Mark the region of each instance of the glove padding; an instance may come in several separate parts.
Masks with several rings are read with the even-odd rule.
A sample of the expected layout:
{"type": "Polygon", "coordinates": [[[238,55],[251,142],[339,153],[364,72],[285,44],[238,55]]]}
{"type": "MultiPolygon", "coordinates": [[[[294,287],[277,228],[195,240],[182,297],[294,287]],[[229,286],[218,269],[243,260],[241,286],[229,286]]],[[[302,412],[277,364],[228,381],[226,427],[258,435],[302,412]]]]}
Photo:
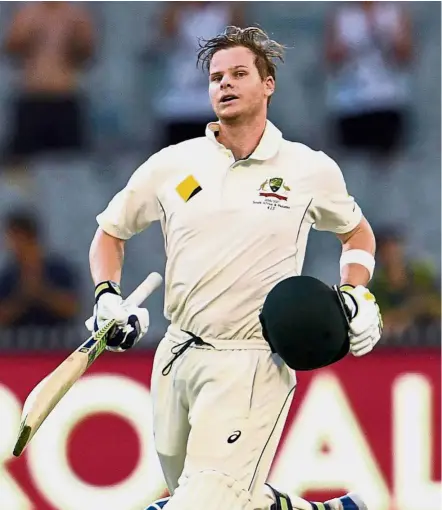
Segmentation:
{"type": "Polygon", "coordinates": [[[116,324],[108,334],[106,349],[113,352],[123,352],[132,347],[146,334],[149,326],[149,314],[147,309],[125,304],[118,293],[105,292],[100,294],[94,307],[94,332],[98,331],[104,324],[110,320],[115,320],[116,324]]]}
{"type": "Polygon", "coordinates": [[[383,324],[379,307],[376,302],[374,295],[365,287],[361,285],[354,287],[350,285],[345,285],[340,287],[346,305],[350,313],[349,326],[349,331],[350,351],[354,356],[359,357],[369,353],[380,339],[382,334],[383,324]]]}

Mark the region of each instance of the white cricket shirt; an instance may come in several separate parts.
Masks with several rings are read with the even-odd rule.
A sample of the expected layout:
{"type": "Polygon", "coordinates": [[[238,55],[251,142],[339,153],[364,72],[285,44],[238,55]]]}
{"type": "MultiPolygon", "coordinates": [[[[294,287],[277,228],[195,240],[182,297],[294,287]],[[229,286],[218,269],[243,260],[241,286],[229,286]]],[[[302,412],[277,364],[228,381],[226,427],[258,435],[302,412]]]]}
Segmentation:
{"type": "Polygon", "coordinates": [[[249,158],[235,162],[232,152],[217,142],[215,134],[219,124],[209,124],[205,136],[168,147],[155,154],[137,169],[124,189],[117,194],[97,219],[101,228],[110,235],[126,240],[148,227],[151,222],[160,220],[164,235],[167,259],[165,279],[165,315],[173,324],[202,338],[260,340],[262,335],[258,316],[266,295],[280,281],[288,277],[301,274],[310,227],[342,234],[355,229],[363,215],[352,197],[348,195],[342,174],[336,163],[322,152],[317,152],[302,144],[283,140],[281,132],[268,120],[266,128],[258,147],[249,158]]]}

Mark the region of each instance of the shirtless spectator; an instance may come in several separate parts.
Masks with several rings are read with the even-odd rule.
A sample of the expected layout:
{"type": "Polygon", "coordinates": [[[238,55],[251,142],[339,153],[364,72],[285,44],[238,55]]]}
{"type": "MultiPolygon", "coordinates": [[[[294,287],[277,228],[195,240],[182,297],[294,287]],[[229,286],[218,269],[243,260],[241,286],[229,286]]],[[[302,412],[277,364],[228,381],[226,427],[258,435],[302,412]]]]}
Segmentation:
{"type": "Polygon", "coordinates": [[[92,55],[94,48],[94,29],[88,12],[80,6],[71,3],[42,1],[43,2],[31,2],[19,7],[14,16],[4,41],[4,49],[17,65],[20,70],[18,90],[12,109],[11,130],[7,150],[8,159],[21,162],[24,158],[43,151],[58,150],[77,150],[83,148],[85,141],[84,124],[82,118],[84,101],[79,90],[79,75],[84,64],[92,55]]]}

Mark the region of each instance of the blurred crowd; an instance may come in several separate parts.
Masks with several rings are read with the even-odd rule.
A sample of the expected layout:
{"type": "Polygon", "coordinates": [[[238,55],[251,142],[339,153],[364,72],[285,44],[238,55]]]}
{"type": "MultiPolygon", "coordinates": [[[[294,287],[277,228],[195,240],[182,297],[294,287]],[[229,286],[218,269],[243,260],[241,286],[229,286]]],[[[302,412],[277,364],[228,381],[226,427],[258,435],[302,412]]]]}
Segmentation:
{"type": "MultiPolygon", "coordinates": [[[[11,78],[5,97],[6,120],[1,131],[0,198],[19,189],[20,201],[6,200],[2,208],[3,240],[0,244],[0,326],[4,329],[71,327],[85,319],[81,303],[85,293],[92,293],[91,285],[68,254],[51,245],[51,234],[43,221],[45,202],[36,207],[37,178],[32,171],[33,162],[48,155],[62,161],[89,157],[106,159],[116,141],[114,134],[105,150],[96,143],[104,133],[94,133],[94,99],[83,84],[85,77],[99,66],[103,33],[118,29],[107,22],[106,2],[99,12],[88,3],[54,2],[20,2],[7,9],[1,20],[2,69],[7,69],[11,78]]],[[[414,231],[412,212],[392,224],[384,198],[396,190],[401,195],[399,176],[394,175],[395,161],[402,161],[416,134],[412,79],[419,53],[412,11],[403,2],[319,2],[322,6],[311,18],[320,22],[323,38],[317,40],[317,54],[323,79],[321,116],[316,120],[321,137],[315,148],[325,150],[338,159],[356,161],[354,174],[364,161],[379,189],[367,203],[377,217],[374,223],[377,240],[377,269],[371,285],[383,313],[385,329],[384,344],[439,345],[441,303],[439,253],[428,256],[408,234],[414,231]]],[[[195,65],[198,38],[206,38],[222,31],[228,25],[248,26],[256,23],[255,2],[183,2],[159,2],[144,25],[150,27],[137,65],[151,73],[149,90],[139,78],[140,105],[148,105],[139,114],[152,129],[133,139],[143,160],[160,147],[203,135],[206,123],[213,119],[207,92],[207,78],[195,65]]],[[[115,102],[119,102],[117,80],[138,80],[110,64],[109,80],[115,82],[115,102]]],[[[282,35],[287,33],[291,19],[280,9],[280,20],[276,19],[272,35],[277,39],[279,22],[282,35]]],[[[297,40],[296,29],[306,31],[297,21],[294,7],[292,42],[297,40]]],[[[305,50],[294,42],[295,60],[305,50]]],[[[81,190],[67,190],[78,195],[77,207],[81,208],[81,190]]],[[[440,148],[435,147],[434,160],[440,162],[440,148]]],[[[85,243],[82,248],[86,267],[88,247],[85,243]]],[[[282,93],[284,102],[290,101],[284,85],[282,93]]],[[[265,15],[259,25],[268,30],[265,15]]],[[[337,258],[329,257],[328,264],[337,265],[337,258]]],[[[296,80],[288,69],[283,76],[296,80]]],[[[435,236],[432,230],[420,236],[435,236]]],[[[106,90],[112,90],[112,84],[106,84],[106,90]]],[[[440,190],[440,180],[433,185],[440,190]]],[[[278,108],[274,120],[278,125],[278,108]]]]}

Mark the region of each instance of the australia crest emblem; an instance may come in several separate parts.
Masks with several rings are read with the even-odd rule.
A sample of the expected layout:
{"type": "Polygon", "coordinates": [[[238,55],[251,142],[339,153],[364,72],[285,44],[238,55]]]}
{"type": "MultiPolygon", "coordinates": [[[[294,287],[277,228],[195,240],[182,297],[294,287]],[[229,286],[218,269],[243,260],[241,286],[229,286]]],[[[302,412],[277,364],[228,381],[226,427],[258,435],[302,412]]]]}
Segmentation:
{"type": "Polygon", "coordinates": [[[256,204],[262,204],[266,205],[268,209],[274,209],[277,207],[287,209],[291,208],[286,204],[291,190],[282,177],[272,177],[266,179],[259,187],[258,191],[260,199],[253,202],[256,204]]]}
{"type": "Polygon", "coordinates": [[[277,177],[273,177],[265,180],[261,185],[259,189],[259,195],[263,197],[270,197],[285,201],[287,200],[290,191],[291,191],[289,186],[284,182],[283,178],[277,177]]]}

